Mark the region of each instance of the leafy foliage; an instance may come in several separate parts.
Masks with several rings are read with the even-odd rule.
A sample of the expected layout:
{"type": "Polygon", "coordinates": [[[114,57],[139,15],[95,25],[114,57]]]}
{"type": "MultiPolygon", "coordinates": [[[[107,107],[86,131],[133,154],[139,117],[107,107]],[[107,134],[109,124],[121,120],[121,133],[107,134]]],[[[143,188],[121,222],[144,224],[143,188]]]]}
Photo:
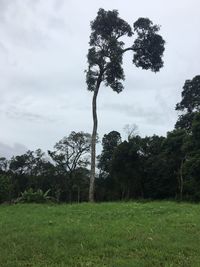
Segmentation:
{"type": "Polygon", "coordinates": [[[196,111],[200,112],[200,75],[196,75],[192,80],[186,80],[184,85],[183,88],[182,94],[182,98],[181,102],[176,105],[176,110],[185,111],[188,113],[190,113],[196,111]]]}
{"type": "Polygon", "coordinates": [[[54,147],[56,149],[53,151],[48,151],[48,153],[53,160],[56,164],[59,173],[62,174],[68,172],[72,172],[78,167],[85,167],[89,164],[88,160],[87,155],[90,151],[91,145],[91,135],[87,133],[81,132],[73,132],[75,131],[71,132],[69,136],[62,139],[57,143],[56,143],[54,147]]]}
{"type": "Polygon", "coordinates": [[[123,86],[120,80],[124,80],[124,73],[122,67],[122,58],[123,54],[124,42],[120,41],[119,42],[119,38],[126,35],[128,36],[132,36],[132,30],[130,26],[123,19],[119,18],[117,10],[110,11],[106,11],[103,9],[99,9],[97,16],[95,20],[91,22],[91,30],[90,43],[90,48],[88,52],[88,66],[86,81],[88,86],[88,90],[93,91],[95,90],[97,81],[98,80],[99,82],[104,81],[105,85],[110,87],[118,93],[122,91],[123,86]]]}
{"type": "Polygon", "coordinates": [[[111,133],[105,134],[102,140],[102,144],[103,148],[101,155],[99,158],[99,160],[98,167],[99,167],[101,171],[108,173],[110,172],[110,166],[112,158],[113,155],[115,150],[121,142],[121,137],[120,133],[116,131],[112,131],[111,133]]]}
{"type": "Polygon", "coordinates": [[[134,24],[134,32],[136,32],[137,36],[137,37],[133,45],[133,51],[135,52],[133,56],[133,63],[137,66],[135,67],[140,67],[143,69],[149,69],[154,72],[156,72],[160,70],[163,66],[163,62],[162,57],[164,50],[164,46],[165,42],[162,37],[158,34],[157,33],[160,29],[161,28],[157,25],[153,25],[152,21],[147,18],[139,18],[134,24]]]}
{"type": "Polygon", "coordinates": [[[117,10],[107,11],[101,8],[98,12],[95,20],[91,22],[90,46],[87,57],[88,59],[88,69],[86,73],[86,80],[89,91],[95,91],[96,86],[103,81],[105,85],[111,87],[117,94],[123,90],[123,86],[122,82],[125,78],[122,66],[123,60],[123,55],[126,51],[133,50],[133,62],[137,67],[141,67],[144,69],[150,69],[155,72],[159,71],[163,64],[162,57],[164,50],[164,46],[165,42],[161,36],[156,33],[160,30],[159,25],[155,25],[147,18],[139,18],[134,24],[134,32],[138,35],[134,42],[133,46],[124,49],[125,43],[120,38],[127,36],[130,37],[133,35],[133,31],[130,25],[124,20],[120,18],[117,10]]]}
{"type": "Polygon", "coordinates": [[[181,111],[182,113],[179,117],[179,118],[175,126],[177,128],[185,129],[189,131],[191,131],[193,119],[198,112],[200,112],[200,75],[196,75],[192,80],[186,80],[184,86],[183,85],[182,97],[181,101],[176,105],[176,110],[181,111]]]}
{"type": "Polygon", "coordinates": [[[45,153],[40,150],[42,149],[37,149],[36,151],[32,151],[28,150],[25,154],[11,158],[10,165],[10,170],[15,173],[21,175],[30,175],[35,176],[44,175],[47,169],[48,169],[46,165],[49,165],[49,163],[45,157],[44,158],[45,153]]]}
{"type": "Polygon", "coordinates": [[[40,189],[39,189],[35,191],[31,188],[27,190],[26,190],[22,193],[21,194],[21,198],[20,196],[17,200],[17,202],[24,203],[42,203],[46,202],[51,201],[54,199],[48,195],[50,191],[51,190],[46,190],[48,191],[44,192],[40,189]]]}

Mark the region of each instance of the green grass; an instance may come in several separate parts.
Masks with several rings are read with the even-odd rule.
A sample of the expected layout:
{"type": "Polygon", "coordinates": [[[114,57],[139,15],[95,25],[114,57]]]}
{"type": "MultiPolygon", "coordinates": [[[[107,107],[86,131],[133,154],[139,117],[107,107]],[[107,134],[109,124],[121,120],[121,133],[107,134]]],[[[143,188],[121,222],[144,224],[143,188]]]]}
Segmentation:
{"type": "Polygon", "coordinates": [[[144,203],[128,202],[126,203],[79,204],[67,205],[40,205],[24,204],[9,206],[0,206],[0,266],[3,267],[63,267],[132,267],[136,266],[141,267],[155,267],[159,266],[172,267],[176,266],[189,267],[200,267],[200,206],[193,204],[166,202],[154,202],[144,203]]]}

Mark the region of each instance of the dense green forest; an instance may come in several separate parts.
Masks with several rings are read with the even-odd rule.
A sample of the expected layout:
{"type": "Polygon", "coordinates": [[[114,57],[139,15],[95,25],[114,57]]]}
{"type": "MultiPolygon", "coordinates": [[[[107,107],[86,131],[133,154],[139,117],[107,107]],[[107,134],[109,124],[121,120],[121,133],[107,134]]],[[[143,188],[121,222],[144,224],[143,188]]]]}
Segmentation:
{"type": "MultiPolygon", "coordinates": [[[[166,137],[156,135],[143,137],[136,134],[129,134],[127,140],[122,140],[120,133],[115,130],[103,136],[102,143],[102,152],[97,158],[97,163],[98,171],[95,179],[96,189],[96,193],[95,197],[96,201],[126,200],[135,199],[170,199],[200,201],[200,76],[195,76],[193,79],[185,81],[183,88],[181,101],[176,105],[175,109],[179,112],[179,116],[173,131],[168,132],[166,137]]],[[[13,202],[20,197],[22,192],[30,189],[34,192],[40,189],[45,193],[48,189],[49,196],[59,202],[80,202],[88,200],[90,155],[91,151],[91,135],[83,132],[71,132],[70,136],[65,137],[54,145],[54,151],[43,152],[39,149],[35,151],[28,151],[22,155],[14,156],[10,159],[0,157],[0,203],[7,202],[13,202]]]]}

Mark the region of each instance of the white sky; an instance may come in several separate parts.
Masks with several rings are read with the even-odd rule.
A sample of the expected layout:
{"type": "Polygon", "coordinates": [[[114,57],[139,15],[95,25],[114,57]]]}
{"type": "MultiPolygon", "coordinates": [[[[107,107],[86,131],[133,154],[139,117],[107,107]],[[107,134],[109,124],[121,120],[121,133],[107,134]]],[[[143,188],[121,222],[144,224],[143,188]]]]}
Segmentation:
{"type": "Polygon", "coordinates": [[[83,1],[71,0],[0,0],[0,120],[1,124],[0,137],[0,156],[9,156],[22,153],[29,149],[41,148],[44,150],[51,149],[56,142],[73,130],[91,132],[92,126],[91,105],[92,93],[87,91],[84,71],[87,67],[87,55],[90,30],[90,21],[96,17],[97,11],[101,7],[107,10],[118,9],[120,16],[131,25],[140,17],[148,17],[155,23],[161,25],[160,33],[166,41],[166,48],[164,56],[164,68],[156,74],[136,68],[132,63],[132,53],[127,54],[124,59],[124,67],[126,78],[124,91],[118,95],[109,88],[101,87],[98,100],[99,132],[100,137],[113,130],[118,130],[122,135],[124,124],[137,124],[141,135],[166,135],[166,132],[172,130],[177,119],[177,113],[174,109],[176,103],[180,101],[182,88],[186,79],[190,79],[199,74],[200,56],[199,50],[200,46],[200,0],[179,0],[175,1],[145,0],[136,1],[130,0],[87,0],[83,1]]]}

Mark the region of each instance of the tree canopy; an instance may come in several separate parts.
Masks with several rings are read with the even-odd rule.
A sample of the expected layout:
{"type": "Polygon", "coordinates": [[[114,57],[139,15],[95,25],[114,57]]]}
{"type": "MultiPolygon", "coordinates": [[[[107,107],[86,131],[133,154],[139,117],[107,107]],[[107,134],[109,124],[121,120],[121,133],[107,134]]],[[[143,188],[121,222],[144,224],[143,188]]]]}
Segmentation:
{"type": "Polygon", "coordinates": [[[184,84],[182,94],[182,98],[180,102],[176,104],[176,110],[181,112],[181,115],[179,115],[179,119],[176,123],[175,127],[179,129],[185,129],[189,131],[191,131],[192,127],[192,123],[196,114],[200,111],[200,75],[196,75],[193,79],[190,80],[186,80],[184,84]]]}

